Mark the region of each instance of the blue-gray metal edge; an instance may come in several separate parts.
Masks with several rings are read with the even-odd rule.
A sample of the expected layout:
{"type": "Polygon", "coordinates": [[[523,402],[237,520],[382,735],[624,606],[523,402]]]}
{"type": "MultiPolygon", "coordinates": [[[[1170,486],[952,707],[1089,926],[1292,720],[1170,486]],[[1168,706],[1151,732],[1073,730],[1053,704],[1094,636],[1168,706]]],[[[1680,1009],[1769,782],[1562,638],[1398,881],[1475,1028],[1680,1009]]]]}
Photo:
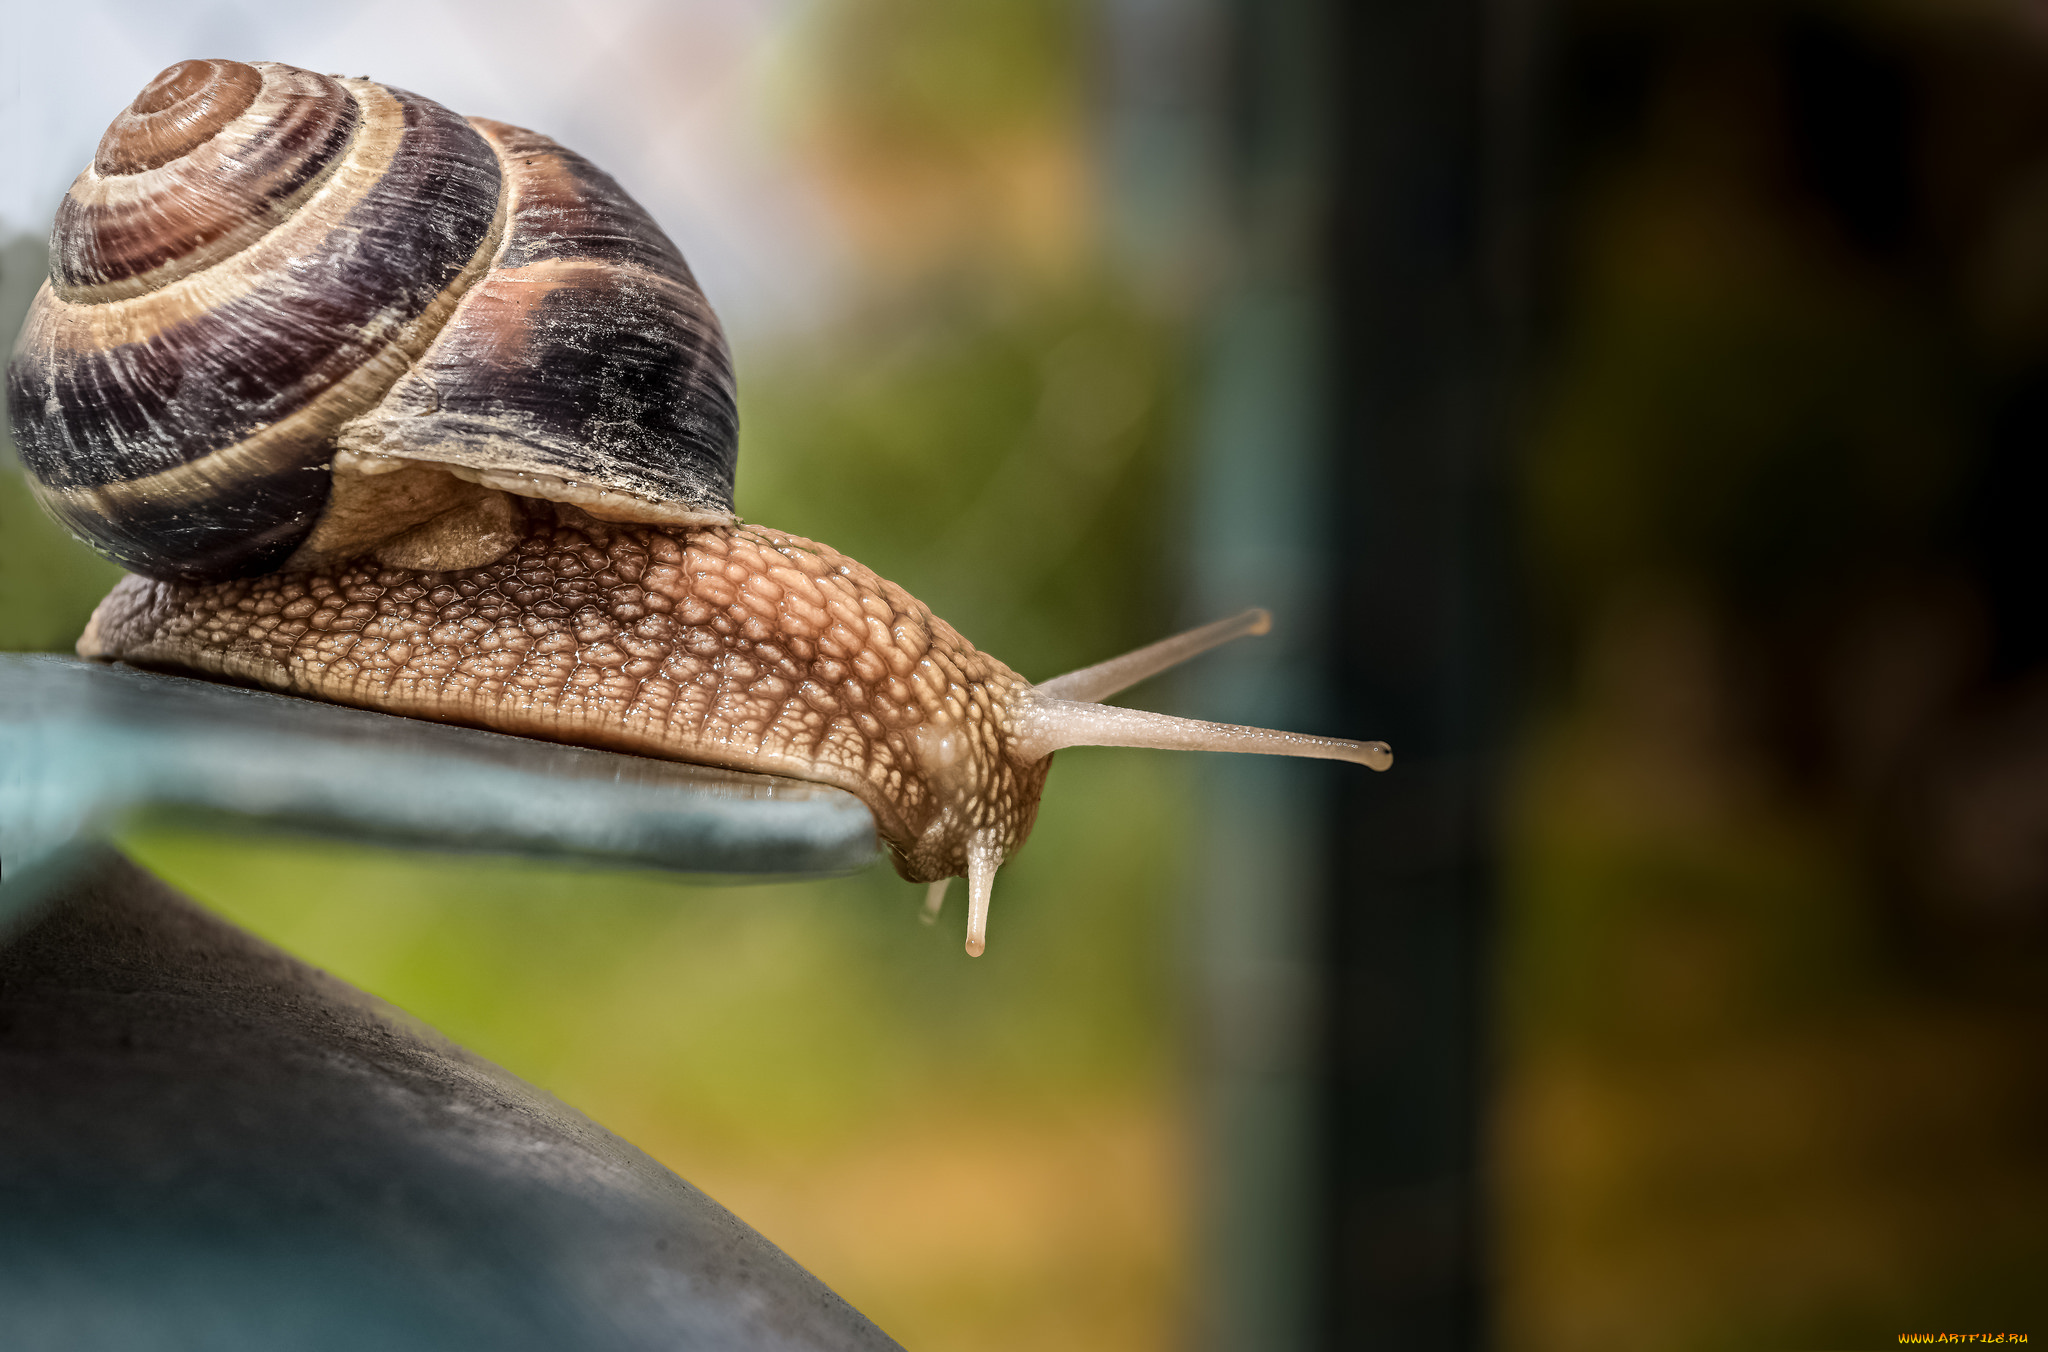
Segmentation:
{"type": "Polygon", "coordinates": [[[0,654],[0,925],[30,907],[62,871],[71,847],[105,836],[143,812],[167,810],[390,845],[509,854],[604,866],[727,876],[824,877],[860,869],[876,860],[879,848],[871,813],[843,791],[799,781],[576,747],[338,706],[302,698],[46,654],[0,654]]]}

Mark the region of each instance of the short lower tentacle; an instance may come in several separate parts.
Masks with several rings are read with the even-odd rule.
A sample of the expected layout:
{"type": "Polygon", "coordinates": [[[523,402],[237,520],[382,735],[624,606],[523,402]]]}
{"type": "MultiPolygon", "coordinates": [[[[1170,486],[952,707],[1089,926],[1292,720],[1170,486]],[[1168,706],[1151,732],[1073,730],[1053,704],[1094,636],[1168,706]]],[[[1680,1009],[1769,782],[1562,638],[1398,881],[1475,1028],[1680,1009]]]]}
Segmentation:
{"type": "Polygon", "coordinates": [[[969,911],[966,950],[970,956],[980,956],[985,950],[988,918],[994,878],[1003,858],[1000,840],[993,832],[977,832],[969,841],[968,850],[969,911]]]}

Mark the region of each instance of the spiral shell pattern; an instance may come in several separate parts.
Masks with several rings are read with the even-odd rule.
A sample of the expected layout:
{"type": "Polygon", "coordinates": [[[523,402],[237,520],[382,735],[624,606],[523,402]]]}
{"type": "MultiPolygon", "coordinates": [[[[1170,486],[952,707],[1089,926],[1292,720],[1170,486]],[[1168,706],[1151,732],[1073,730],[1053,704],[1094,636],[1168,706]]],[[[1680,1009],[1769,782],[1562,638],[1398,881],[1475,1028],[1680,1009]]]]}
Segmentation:
{"type": "MultiPolygon", "coordinates": [[[[205,581],[272,571],[292,557],[331,510],[338,449],[390,464],[433,466],[502,491],[577,501],[626,520],[729,520],[737,429],[730,359],[716,321],[675,247],[617,185],[578,156],[527,132],[464,118],[407,91],[267,63],[189,60],[161,73],[116,120],[62,204],[51,237],[51,277],[36,299],[7,372],[10,412],[25,464],[45,505],[80,536],[131,570],[166,580],[205,581]]],[[[381,523],[396,532],[420,524],[403,518],[381,523]]],[[[444,505],[426,494],[422,514],[444,505]]]]}
{"type": "Polygon", "coordinates": [[[737,418],[732,369],[717,321],[675,245],[608,174],[545,136],[486,119],[471,119],[505,166],[507,224],[499,252],[439,338],[371,413],[344,430],[340,443],[349,450],[436,461],[527,495],[572,502],[603,517],[671,525],[724,524],[733,502],[737,418]]]}

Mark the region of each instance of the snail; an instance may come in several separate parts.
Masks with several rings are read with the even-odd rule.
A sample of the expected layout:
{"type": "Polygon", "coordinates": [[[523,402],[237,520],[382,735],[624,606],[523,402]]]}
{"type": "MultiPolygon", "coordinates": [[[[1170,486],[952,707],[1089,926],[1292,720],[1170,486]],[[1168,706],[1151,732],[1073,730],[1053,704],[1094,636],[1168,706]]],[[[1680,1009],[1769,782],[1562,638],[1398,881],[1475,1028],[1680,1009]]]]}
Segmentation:
{"type": "Polygon", "coordinates": [[[1246,751],[1391,764],[1386,745],[1200,722],[1101,703],[1134,682],[1269,623],[1257,610],[1036,685],[982,652],[904,591],[823,544],[739,520],[732,507],[738,436],[733,366],[717,320],[677,248],[608,174],[543,135],[450,111],[406,90],[274,64],[205,59],[168,67],[117,117],[57,211],[49,267],[7,369],[13,432],[39,501],[77,536],[131,571],[96,610],[77,646],[83,656],[210,676],[388,712],[822,782],[863,800],[904,879],[928,885],[926,915],[937,915],[953,876],[969,879],[968,953],[982,952],[995,871],[1029,834],[1054,750],[1081,744],[1246,751]]]}

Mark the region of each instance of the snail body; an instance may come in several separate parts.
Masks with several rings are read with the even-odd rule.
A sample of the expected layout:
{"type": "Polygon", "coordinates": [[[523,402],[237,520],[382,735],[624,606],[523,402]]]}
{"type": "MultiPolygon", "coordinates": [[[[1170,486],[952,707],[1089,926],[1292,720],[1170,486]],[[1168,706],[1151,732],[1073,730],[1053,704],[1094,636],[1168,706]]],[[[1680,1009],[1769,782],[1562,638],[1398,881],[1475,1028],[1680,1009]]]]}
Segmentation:
{"type": "Polygon", "coordinates": [[[995,869],[1028,837],[1053,750],[1083,744],[1238,750],[1390,763],[1385,746],[1198,722],[1100,704],[1117,689],[1266,622],[1258,611],[1036,686],[970,643],[906,592],[824,545],[738,520],[731,507],[737,440],[732,364],[716,320],[675,247],[607,175],[542,136],[451,112],[408,93],[271,64],[183,62],[160,75],[116,121],[57,216],[51,270],[8,369],[11,415],[38,496],[61,522],[133,572],[100,606],[78,646],[83,655],[203,674],[386,711],[829,783],[867,803],[899,872],[941,902],[950,877],[969,877],[969,952],[982,951],[995,869]]]}

